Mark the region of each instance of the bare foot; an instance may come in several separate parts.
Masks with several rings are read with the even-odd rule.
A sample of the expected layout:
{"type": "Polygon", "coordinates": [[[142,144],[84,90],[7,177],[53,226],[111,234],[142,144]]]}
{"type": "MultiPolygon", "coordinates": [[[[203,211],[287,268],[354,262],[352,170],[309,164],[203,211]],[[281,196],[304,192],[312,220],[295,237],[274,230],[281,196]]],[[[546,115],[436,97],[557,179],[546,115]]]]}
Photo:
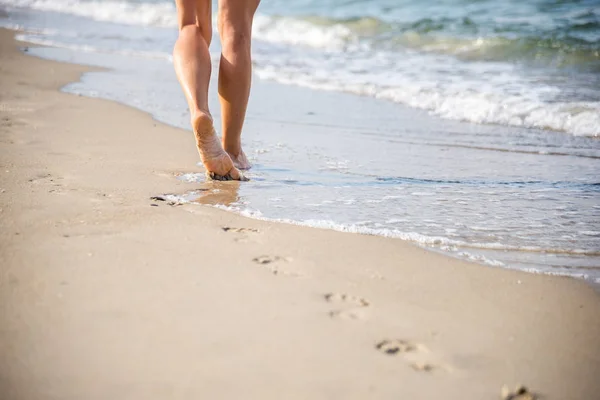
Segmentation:
{"type": "Polygon", "coordinates": [[[241,170],[249,170],[251,167],[251,165],[242,149],[236,156],[235,154],[231,152],[227,152],[232,160],[233,163],[235,167],[241,170]]]}
{"type": "Polygon", "coordinates": [[[202,162],[206,169],[208,178],[219,180],[246,180],[240,172],[234,165],[231,158],[223,149],[213,126],[213,121],[210,115],[200,112],[192,118],[192,128],[193,126],[197,146],[202,162]]]}

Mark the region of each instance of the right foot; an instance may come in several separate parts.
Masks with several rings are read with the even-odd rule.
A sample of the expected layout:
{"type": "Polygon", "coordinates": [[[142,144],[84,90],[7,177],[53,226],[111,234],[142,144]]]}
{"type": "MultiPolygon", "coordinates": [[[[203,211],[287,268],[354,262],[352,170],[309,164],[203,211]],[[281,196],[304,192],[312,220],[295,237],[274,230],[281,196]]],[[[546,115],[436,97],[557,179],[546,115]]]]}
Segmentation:
{"type": "Polygon", "coordinates": [[[192,125],[194,132],[197,146],[202,162],[206,169],[208,176],[213,179],[220,180],[244,180],[243,176],[240,172],[234,165],[230,157],[223,149],[214,129],[212,117],[204,113],[199,113],[192,118],[192,125]]]}

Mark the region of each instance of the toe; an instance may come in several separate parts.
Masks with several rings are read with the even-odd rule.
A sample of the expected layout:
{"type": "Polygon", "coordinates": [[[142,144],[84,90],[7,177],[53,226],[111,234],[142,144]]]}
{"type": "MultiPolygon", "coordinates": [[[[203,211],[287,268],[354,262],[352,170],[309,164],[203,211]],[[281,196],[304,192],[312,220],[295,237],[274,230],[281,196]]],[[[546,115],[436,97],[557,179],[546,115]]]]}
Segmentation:
{"type": "Polygon", "coordinates": [[[240,181],[247,180],[242,174],[236,167],[232,167],[228,174],[233,180],[238,180],[240,181]]]}
{"type": "Polygon", "coordinates": [[[207,177],[209,180],[222,181],[228,181],[232,180],[243,181],[248,181],[249,179],[244,176],[237,168],[233,167],[229,172],[223,175],[218,174],[214,172],[207,172],[207,177]]]}

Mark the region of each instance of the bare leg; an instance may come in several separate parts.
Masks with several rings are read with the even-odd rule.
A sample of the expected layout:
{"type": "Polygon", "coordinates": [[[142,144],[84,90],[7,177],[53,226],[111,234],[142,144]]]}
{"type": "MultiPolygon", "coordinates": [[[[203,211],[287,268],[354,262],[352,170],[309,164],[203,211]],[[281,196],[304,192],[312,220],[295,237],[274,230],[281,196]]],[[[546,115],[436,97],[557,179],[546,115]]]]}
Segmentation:
{"type": "Polygon", "coordinates": [[[241,142],[241,135],[250,91],[252,66],[251,61],[251,33],[253,17],[260,0],[219,0],[218,26],[222,45],[219,73],[219,95],[222,113],[223,147],[230,156],[236,166],[241,169],[249,169],[250,165],[242,149],[241,142]]]}
{"type": "Polygon", "coordinates": [[[241,174],[234,166],[231,159],[223,149],[213,127],[213,121],[208,106],[208,92],[211,70],[211,62],[208,47],[212,38],[211,15],[211,0],[177,0],[177,4],[179,23],[179,37],[174,47],[173,58],[176,73],[185,95],[190,110],[192,127],[194,131],[197,146],[200,156],[208,174],[217,178],[241,179],[241,174]]]}

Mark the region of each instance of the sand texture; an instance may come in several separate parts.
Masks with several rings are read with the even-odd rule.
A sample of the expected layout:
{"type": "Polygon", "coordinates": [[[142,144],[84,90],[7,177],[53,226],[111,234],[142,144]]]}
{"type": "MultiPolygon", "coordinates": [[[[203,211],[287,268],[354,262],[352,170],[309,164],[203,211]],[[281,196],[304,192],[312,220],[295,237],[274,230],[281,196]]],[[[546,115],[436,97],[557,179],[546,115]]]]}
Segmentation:
{"type": "MultiPolygon", "coordinates": [[[[471,264],[421,249],[402,241],[257,221],[198,204],[177,205],[160,199],[163,193],[185,193],[198,185],[175,179],[181,171],[197,170],[198,157],[192,133],[162,125],[143,113],[115,103],[60,93],[58,88],[79,78],[88,68],[36,59],[20,52],[11,31],[2,30],[0,40],[0,400],[87,399],[483,399],[526,398],[512,390],[520,384],[546,400],[597,399],[600,392],[600,308],[598,293],[582,282],[565,278],[529,274],[471,264]]],[[[213,182],[223,189],[223,196],[235,197],[239,182],[213,182]]],[[[282,86],[272,102],[293,101],[282,86]]],[[[267,112],[272,104],[260,104],[267,112]]]]}

